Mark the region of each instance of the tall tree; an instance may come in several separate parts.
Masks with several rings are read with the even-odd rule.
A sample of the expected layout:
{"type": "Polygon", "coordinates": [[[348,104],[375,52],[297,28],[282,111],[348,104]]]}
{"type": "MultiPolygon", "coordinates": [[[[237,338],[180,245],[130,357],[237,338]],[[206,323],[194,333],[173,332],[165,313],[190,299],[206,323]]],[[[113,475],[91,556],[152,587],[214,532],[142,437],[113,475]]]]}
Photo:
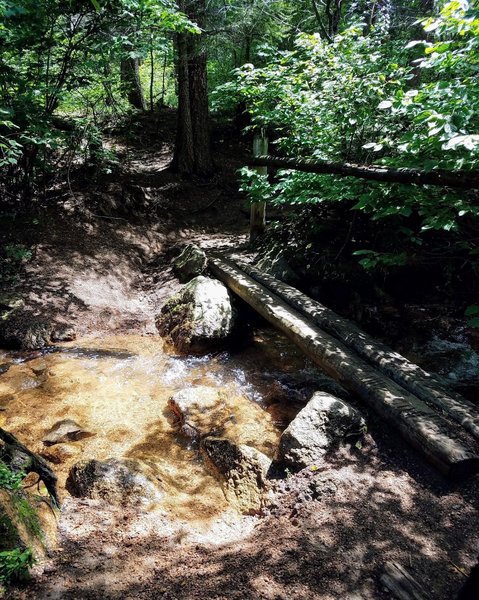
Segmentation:
{"type": "MultiPolygon", "coordinates": [[[[172,164],[173,169],[183,174],[209,176],[213,173],[213,165],[210,144],[207,67],[207,52],[205,43],[200,35],[186,31],[176,34],[178,94],[178,119],[175,152],[172,164]]],[[[206,0],[180,0],[179,7],[182,12],[186,13],[189,19],[198,24],[199,28],[204,28],[206,19],[206,0]]]]}

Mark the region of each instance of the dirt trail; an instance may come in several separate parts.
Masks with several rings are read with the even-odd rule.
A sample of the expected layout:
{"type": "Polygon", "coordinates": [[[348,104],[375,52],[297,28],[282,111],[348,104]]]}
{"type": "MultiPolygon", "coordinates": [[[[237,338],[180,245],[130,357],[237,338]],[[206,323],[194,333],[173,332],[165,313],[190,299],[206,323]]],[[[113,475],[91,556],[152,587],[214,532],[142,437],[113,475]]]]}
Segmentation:
{"type": "MultiPolygon", "coordinates": [[[[362,449],[349,449],[318,470],[309,470],[276,482],[264,515],[223,522],[193,539],[186,523],[178,527],[142,509],[116,508],[96,501],[66,498],[60,522],[60,549],[46,562],[34,567],[32,581],[23,588],[12,589],[6,597],[18,599],[98,600],[143,599],[362,600],[390,598],[378,579],[387,560],[399,560],[429,591],[432,600],[453,599],[475,559],[475,546],[479,529],[479,485],[477,479],[454,486],[445,481],[402,444],[395,434],[369,413],[369,432],[362,449]]],[[[160,116],[153,130],[129,140],[118,136],[109,142],[121,153],[124,166],[118,175],[73,181],[66,195],[39,206],[35,219],[19,220],[1,234],[5,243],[20,243],[33,249],[33,260],[26,262],[24,275],[13,284],[13,291],[24,297],[33,314],[75,324],[79,336],[103,336],[107,334],[155,334],[153,318],[161,304],[179,286],[170,269],[171,247],[191,240],[205,247],[241,247],[246,241],[248,219],[235,184],[235,170],[243,164],[242,150],[226,139],[216,142],[215,153],[221,169],[213,182],[182,181],[165,169],[170,156],[172,134],[171,115],[160,116]]]]}

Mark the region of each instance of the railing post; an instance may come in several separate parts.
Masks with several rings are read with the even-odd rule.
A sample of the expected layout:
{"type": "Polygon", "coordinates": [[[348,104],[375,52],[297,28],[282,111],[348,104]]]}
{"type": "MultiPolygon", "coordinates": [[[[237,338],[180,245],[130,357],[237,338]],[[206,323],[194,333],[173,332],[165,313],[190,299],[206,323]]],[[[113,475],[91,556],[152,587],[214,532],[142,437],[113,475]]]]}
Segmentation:
{"type": "MultiPolygon", "coordinates": [[[[265,231],[266,202],[259,201],[251,204],[250,223],[250,242],[252,242],[265,231]]],[[[268,139],[262,129],[260,133],[255,134],[253,141],[253,157],[268,155],[268,139]]],[[[259,174],[263,175],[267,175],[267,167],[254,167],[255,171],[259,174]]]]}

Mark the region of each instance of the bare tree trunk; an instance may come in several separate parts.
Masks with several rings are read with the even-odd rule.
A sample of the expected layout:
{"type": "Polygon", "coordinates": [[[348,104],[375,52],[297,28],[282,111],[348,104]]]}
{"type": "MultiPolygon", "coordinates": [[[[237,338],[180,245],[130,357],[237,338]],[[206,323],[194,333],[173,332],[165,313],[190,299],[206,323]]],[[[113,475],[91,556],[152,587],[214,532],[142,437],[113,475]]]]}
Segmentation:
{"type": "MultiPolygon", "coordinates": [[[[201,39],[197,34],[179,33],[176,40],[177,60],[178,95],[178,119],[176,145],[172,168],[181,173],[191,175],[210,176],[213,171],[213,165],[210,146],[207,74],[207,57],[206,50],[201,39]]],[[[201,27],[204,23],[205,18],[206,4],[205,0],[181,0],[178,7],[201,27]]]]}
{"type": "Polygon", "coordinates": [[[122,59],[121,63],[120,72],[122,87],[131,105],[140,110],[146,110],[146,106],[140,79],[139,72],[139,58],[128,58],[122,59]]]}
{"type": "Polygon", "coordinates": [[[195,164],[192,120],[191,113],[188,56],[186,34],[178,34],[176,40],[177,64],[178,96],[178,105],[177,128],[175,148],[174,156],[172,164],[172,168],[179,173],[193,173],[195,164]]]}

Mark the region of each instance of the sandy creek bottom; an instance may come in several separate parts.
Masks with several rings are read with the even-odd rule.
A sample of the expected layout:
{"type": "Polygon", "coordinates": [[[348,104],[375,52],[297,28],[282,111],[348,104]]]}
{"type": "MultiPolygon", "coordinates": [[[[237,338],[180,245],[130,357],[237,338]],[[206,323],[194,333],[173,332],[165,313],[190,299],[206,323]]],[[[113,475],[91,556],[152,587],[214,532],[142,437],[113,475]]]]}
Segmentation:
{"type": "Polygon", "coordinates": [[[170,521],[184,522],[206,530],[229,510],[219,482],[208,472],[191,440],[179,434],[175,418],[166,402],[176,391],[201,385],[220,388],[228,402],[227,410],[221,410],[222,420],[211,423],[211,432],[254,447],[272,457],[281,432],[301,407],[319,374],[288,341],[267,328],[256,332],[248,346],[240,350],[201,357],[179,357],[166,348],[160,338],[131,336],[78,340],[65,346],[62,351],[44,355],[28,362],[21,362],[12,355],[0,354],[0,363],[14,362],[0,378],[0,425],[13,433],[35,452],[46,452],[42,439],[52,426],[63,419],[73,419],[93,435],[73,443],[75,454],[60,464],[51,465],[59,479],[59,491],[63,501],[68,499],[65,483],[71,464],[83,459],[132,458],[153,463],[164,492],[162,499],[151,511],[160,513],[170,521]]]}

